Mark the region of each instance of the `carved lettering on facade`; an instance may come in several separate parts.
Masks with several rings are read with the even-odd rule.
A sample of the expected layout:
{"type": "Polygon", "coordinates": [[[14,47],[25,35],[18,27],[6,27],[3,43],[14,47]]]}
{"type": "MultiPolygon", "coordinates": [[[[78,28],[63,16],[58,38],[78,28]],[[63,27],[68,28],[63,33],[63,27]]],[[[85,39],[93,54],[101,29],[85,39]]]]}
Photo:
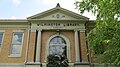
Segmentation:
{"type": "Polygon", "coordinates": [[[64,24],[60,23],[45,23],[41,24],[37,24],[37,26],[57,26],[55,27],[64,26],[80,26],[80,24],[74,23],[68,23],[64,24]]]}

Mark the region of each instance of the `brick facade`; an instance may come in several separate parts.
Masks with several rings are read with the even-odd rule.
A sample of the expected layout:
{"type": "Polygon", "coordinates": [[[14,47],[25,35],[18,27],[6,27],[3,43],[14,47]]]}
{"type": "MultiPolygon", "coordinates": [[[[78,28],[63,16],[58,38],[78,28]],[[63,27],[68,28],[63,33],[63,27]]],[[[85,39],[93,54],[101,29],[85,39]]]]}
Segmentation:
{"type": "Polygon", "coordinates": [[[36,36],[36,32],[30,32],[30,36],[28,48],[28,57],[27,61],[30,62],[34,62],[35,58],[34,59],[35,55],[35,48],[36,36]]]}
{"type": "MultiPolygon", "coordinates": [[[[46,52],[46,48],[47,42],[50,36],[54,35],[55,33],[56,35],[56,31],[42,31],[42,46],[40,47],[45,48],[40,50],[42,50],[41,53],[42,51],[41,56],[41,62],[45,62],[46,61],[45,57],[46,53],[44,52],[46,52]]],[[[71,58],[71,62],[75,62],[75,49],[74,36],[74,31],[61,31],[60,34],[65,35],[70,41],[70,46],[71,58]]]]}
{"type": "Polygon", "coordinates": [[[81,50],[81,54],[82,62],[86,62],[84,63],[88,62],[87,49],[86,39],[85,32],[79,32],[80,36],[80,40],[81,50]]]}
{"type": "MultiPolygon", "coordinates": [[[[85,35],[88,28],[87,29],[85,25],[88,21],[89,23],[88,18],[82,16],[65,9],[64,9],[59,6],[57,7],[56,7],[43,13],[35,15],[35,16],[28,17],[27,19],[23,20],[0,20],[1,25],[0,26],[0,30],[4,30],[4,35],[2,39],[3,39],[0,55],[0,67],[38,67],[46,67],[47,57],[49,49],[49,39],[55,35],[63,37],[67,43],[66,42],[67,48],[67,57],[69,61],[69,66],[72,67],[81,67],[79,66],[86,67],[90,67],[88,55],[87,56],[88,52],[86,40],[86,35],[85,35]],[[19,31],[19,30],[23,31],[24,36],[23,39],[22,45],[21,56],[15,56],[17,57],[10,56],[10,52],[12,39],[14,30],[19,31]],[[36,61],[36,58],[40,58],[40,59],[36,61]],[[81,60],[77,62],[76,61],[77,59],[81,60]],[[37,46],[39,46],[41,47],[37,49],[37,46]],[[78,46],[79,48],[79,49],[77,48],[78,46]],[[11,66],[8,65],[12,64],[11,65],[11,66]],[[60,17],[55,17],[58,16],[60,17]],[[77,34],[76,32],[77,30],[77,34]],[[38,36],[39,34],[39,38],[38,36]],[[51,14],[52,13],[54,14],[51,14]],[[23,65],[20,65],[21,64],[23,65]]],[[[90,32],[90,29],[89,30],[90,32]]],[[[17,49],[16,50],[17,52],[17,49]]]]}
{"type": "Polygon", "coordinates": [[[14,29],[10,28],[5,28],[7,29],[3,29],[5,30],[2,44],[2,47],[0,55],[0,63],[24,63],[26,58],[26,52],[27,42],[28,32],[26,29],[24,32],[24,39],[23,37],[24,40],[22,46],[22,56],[20,57],[11,57],[10,54],[10,50],[12,38],[12,34],[14,29]]]}

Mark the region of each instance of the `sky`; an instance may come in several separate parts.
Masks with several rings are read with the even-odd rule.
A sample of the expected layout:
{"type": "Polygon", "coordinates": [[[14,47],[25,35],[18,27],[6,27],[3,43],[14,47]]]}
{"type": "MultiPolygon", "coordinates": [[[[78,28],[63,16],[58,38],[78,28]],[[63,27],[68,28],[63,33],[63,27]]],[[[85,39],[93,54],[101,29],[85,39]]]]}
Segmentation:
{"type": "MultiPolygon", "coordinates": [[[[75,2],[75,0],[0,0],[0,19],[26,19],[26,18],[39,13],[43,12],[52,8],[56,7],[57,3],[60,3],[60,6],[63,8],[67,9],[76,13],[80,14],[78,10],[79,9],[74,9],[76,8],[74,4],[75,2]]],[[[89,18],[91,19],[89,20],[95,20],[95,16],[91,13],[86,12],[82,15],[89,18]]]]}

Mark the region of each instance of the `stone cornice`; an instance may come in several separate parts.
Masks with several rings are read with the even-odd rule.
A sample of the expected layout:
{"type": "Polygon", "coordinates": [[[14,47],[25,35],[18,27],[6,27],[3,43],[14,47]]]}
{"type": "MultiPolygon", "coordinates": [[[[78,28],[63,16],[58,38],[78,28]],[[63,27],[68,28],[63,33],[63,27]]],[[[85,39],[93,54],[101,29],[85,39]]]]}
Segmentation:
{"type": "Polygon", "coordinates": [[[34,19],[28,19],[29,23],[37,24],[36,23],[38,24],[43,23],[57,23],[55,22],[60,23],[75,23],[73,22],[82,23],[86,23],[86,21],[84,20],[46,20],[34,19]]]}
{"type": "Polygon", "coordinates": [[[28,20],[26,19],[0,19],[0,22],[26,22],[27,24],[28,20]]]}
{"type": "Polygon", "coordinates": [[[54,20],[50,19],[46,20],[40,19],[28,19],[28,21],[86,21],[88,20],[77,19],[79,20],[75,19],[77,20],[71,19],[52,19],[54,20]]]}
{"type": "Polygon", "coordinates": [[[4,19],[0,20],[0,25],[30,25],[30,22],[29,24],[28,20],[23,19],[25,20],[21,19],[13,19],[15,20],[11,19],[4,19]]]}

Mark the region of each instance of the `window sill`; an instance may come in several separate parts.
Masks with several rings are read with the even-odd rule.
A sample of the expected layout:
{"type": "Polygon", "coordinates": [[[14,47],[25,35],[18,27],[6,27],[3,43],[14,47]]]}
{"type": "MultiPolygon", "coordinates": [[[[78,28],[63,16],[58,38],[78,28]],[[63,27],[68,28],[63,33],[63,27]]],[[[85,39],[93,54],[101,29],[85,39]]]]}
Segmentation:
{"type": "Polygon", "coordinates": [[[16,58],[17,56],[17,58],[20,57],[18,58],[23,57],[19,54],[12,54],[7,57],[10,57],[16,58]]]}

